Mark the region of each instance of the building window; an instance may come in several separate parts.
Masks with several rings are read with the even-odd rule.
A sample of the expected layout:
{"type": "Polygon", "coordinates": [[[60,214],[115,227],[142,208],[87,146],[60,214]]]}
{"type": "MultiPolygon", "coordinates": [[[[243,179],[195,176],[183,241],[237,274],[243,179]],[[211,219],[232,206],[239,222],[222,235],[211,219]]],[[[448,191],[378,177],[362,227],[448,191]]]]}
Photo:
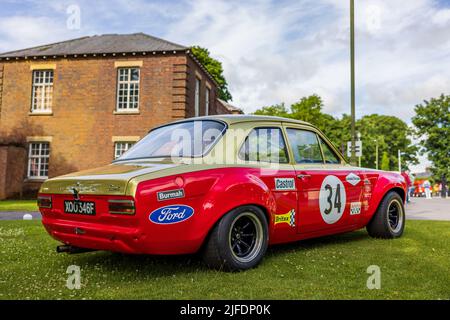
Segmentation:
{"type": "Polygon", "coordinates": [[[135,142],[115,142],[114,157],[116,159],[118,158],[135,144],[135,142]]]}
{"type": "Polygon", "coordinates": [[[117,111],[137,111],[139,107],[139,88],[140,72],[139,68],[118,68],[117,95],[117,111]]]}
{"type": "Polygon", "coordinates": [[[200,88],[201,80],[197,78],[196,77],[195,86],[195,117],[199,116],[199,112],[200,94],[200,88]]]}
{"type": "Polygon", "coordinates": [[[207,87],[205,94],[205,115],[208,115],[209,114],[210,100],[210,91],[212,91],[208,88],[207,87]]]}
{"type": "Polygon", "coordinates": [[[50,113],[52,109],[53,82],[53,70],[34,70],[33,73],[32,101],[31,112],[34,113],[50,113]]]}
{"type": "Polygon", "coordinates": [[[50,146],[49,142],[31,142],[29,145],[28,168],[28,178],[33,178],[44,179],[48,178],[48,170],[50,150],[50,146]]]}

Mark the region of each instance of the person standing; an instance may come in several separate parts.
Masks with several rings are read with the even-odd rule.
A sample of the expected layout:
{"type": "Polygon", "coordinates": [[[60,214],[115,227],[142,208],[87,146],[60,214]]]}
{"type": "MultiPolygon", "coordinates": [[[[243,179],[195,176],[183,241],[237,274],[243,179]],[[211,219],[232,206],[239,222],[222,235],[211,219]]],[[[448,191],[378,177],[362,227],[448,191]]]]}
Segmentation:
{"type": "Polygon", "coordinates": [[[407,170],[401,173],[401,174],[404,178],[407,186],[406,191],[406,202],[409,203],[410,201],[410,190],[412,183],[409,174],[409,170],[407,170]]]}
{"type": "Polygon", "coordinates": [[[411,186],[409,190],[410,196],[411,198],[414,194],[415,190],[416,187],[414,183],[415,181],[415,175],[411,173],[410,172],[409,177],[411,182],[411,186]]]}
{"type": "Polygon", "coordinates": [[[447,196],[447,185],[446,176],[443,174],[441,178],[441,196],[442,198],[446,198],[447,196]]]}
{"type": "Polygon", "coordinates": [[[432,198],[431,195],[431,184],[429,180],[425,180],[423,183],[423,186],[425,190],[426,199],[430,199],[432,198]]]}

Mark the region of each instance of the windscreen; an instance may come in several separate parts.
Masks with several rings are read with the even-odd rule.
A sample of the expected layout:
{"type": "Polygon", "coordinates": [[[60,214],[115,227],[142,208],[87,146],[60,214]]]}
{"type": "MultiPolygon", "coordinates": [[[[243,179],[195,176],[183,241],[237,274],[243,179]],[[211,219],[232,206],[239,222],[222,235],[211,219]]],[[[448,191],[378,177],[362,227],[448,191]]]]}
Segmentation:
{"type": "Polygon", "coordinates": [[[225,130],[225,124],[217,121],[209,120],[195,120],[171,124],[153,130],[115,161],[148,158],[171,157],[195,157],[205,155],[215,143],[223,134],[225,130]]]}

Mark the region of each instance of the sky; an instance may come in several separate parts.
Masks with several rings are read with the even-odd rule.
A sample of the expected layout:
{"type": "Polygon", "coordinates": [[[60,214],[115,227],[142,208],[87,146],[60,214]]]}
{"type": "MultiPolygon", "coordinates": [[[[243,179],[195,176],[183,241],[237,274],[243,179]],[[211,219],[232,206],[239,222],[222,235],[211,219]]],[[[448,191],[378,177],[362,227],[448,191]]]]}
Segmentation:
{"type": "MultiPolygon", "coordinates": [[[[0,0],[0,52],[24,48],[87,35],[143,32],[187,46],[198,45],[208,48],[213,56],[222,62],[234,104],[249,113],[260,107],[284,102],[288,105],[309,94],[319,94],[325,102],[324,112],[337,116],[350,111],[349,18],[349,0],[250,0],[243,1],[221,0],[179,0],[132,1],[122,0],[96,1],[91,0],[69,1],[26,1],[0,0]],[[80,19],[74,23],[73,16],[77,11],[80,19]]],[[[444,93],[449,94],[450,82],[450,0],[356,0],[355,10],[356,46],[356,118],[374,113],[398,116],[410,125],[415,105],[444,93]]],[[[422,157],[420,167],[412,169],[419,172],[429,163],[422,157]]]]}

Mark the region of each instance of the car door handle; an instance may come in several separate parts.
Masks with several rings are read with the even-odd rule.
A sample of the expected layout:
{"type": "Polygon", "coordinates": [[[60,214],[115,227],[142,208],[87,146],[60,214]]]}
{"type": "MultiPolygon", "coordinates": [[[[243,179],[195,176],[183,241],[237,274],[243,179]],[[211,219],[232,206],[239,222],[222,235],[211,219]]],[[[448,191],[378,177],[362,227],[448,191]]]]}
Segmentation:
{"type": "Polygon", "coordinates": [[[299,174],[298,173],[297,178],[302,180],[304,179],[308,179],[312,176],[308,174],[299,174]]]}

